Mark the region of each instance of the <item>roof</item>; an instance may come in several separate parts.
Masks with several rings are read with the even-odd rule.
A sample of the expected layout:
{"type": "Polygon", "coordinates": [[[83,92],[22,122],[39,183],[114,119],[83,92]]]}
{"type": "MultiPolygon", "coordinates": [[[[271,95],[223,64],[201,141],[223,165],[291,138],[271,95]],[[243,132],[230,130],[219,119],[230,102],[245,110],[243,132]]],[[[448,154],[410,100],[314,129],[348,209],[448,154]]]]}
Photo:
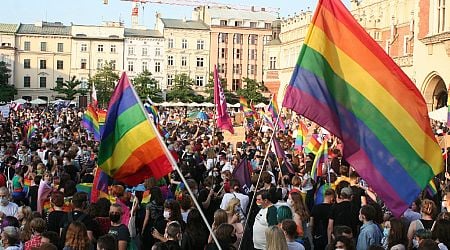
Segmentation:
{"type": "Polygon", "coordinates": [[[125,34],[124,32],[125,37],[154,37],[161,38],[163,37],[161,33],[157,30],[141,29],[135,29],[125,28],[125,34]]]}
{"type": "Polygon", "coordinates": [[[209,26],[207,26],[204,22],[200,21],[188,20],[176,19],[160,18],[164,25],[164,28],[183,29],[203,30],[209,30],[209,26]]]}
{"type": "Polygon", "coordinates": [[[219,8],[210,8],[206,10],[211,18],[222,19],[230,20],[231,19],[242,20],[265,21],[271,21],[269,22],[276,20],[276,16],[275,16],[268,12],[264,11],[239,10],[221,7],[219,8]]]}
{"type": "Polygon", "coordinates": [[[19,25],[17,24],[12,24],[0,23],[0,32],[5,33],[14,33],[16,32],[19,25]]]}
{"type": "Polygon", "coordinates": [[[70,36],[71,34],[71,27],[69,26],[65,26],[61,23],[54,23],[42,22],[42,25],[28,24],[21,24],[17,33],[22,34],[30,34],[51,35],[59,35],[70,36]]]}
{"type": "Polygon", "coordinates": [[[278,38],[272,40],[266,44],[267,46],[274,45],[278,45],[282,44],[280,39],[278,38]]]}

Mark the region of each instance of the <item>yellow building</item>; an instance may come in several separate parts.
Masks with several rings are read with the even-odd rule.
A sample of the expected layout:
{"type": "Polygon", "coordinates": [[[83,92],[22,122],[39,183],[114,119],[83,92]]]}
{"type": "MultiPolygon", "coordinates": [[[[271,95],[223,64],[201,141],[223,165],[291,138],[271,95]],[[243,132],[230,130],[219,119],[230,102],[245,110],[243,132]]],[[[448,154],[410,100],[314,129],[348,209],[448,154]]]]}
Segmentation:
{"type": "Polygon", "coordinates": [[[69,79],[71,64],[70,58],[71,52],[71,27],[58,23],[39,22],[35,24],[20,24],[15,38],[16,56],[14,71],[16,87],[18,91],[18,97],[30,100],[37,98],[49,101],[54,97],[54,93],[51,89],[56,87],[57,81],[62,82],[69,79]]]}
{"type": "Polygon", "coordinates": [[[220,76],[226,80],[228,89],[235,91],[243,86],[242,79],[247,78],[253,79],[261,83],[263,79],[263,55],[264,45],[268,43],[271,39],[271,26],[276,17],[264,9],[260,9],[242,10],[231,9],[227,7],[219,7],[201,6],[194,9],[193,14],[193,19],[202,21],[209,25],[211,30],[211,34],[210,61],[209,66],[212,72],[214,65],[217,65],[220,76]]]}
{"type": "Polygon", "coordinates": [[[16,52],[15,45],[15,34],[17,31],[19,26],[16,24],[0,24],[0,61],[5,62],[7,68],[11,70],[10,74],[11,76],[8,81],[9,84],[13,84],[15,81],[14,75],[15,53],[16,52]]]}

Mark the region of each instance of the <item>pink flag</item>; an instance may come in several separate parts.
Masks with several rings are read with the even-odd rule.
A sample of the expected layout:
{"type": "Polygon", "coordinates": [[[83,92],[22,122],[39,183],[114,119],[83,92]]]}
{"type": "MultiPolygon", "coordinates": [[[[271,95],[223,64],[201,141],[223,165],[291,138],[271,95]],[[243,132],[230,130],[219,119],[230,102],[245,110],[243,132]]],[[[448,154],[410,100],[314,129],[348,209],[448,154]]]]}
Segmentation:
{"type": "Polygon", "coordinates": [[[227,105],[224,93],[221,85],[220,82],[216,65],[214,67],[214,102],[216,107],[216,111],[217,127],[223,129],[227,130],[231,133],[234,134],[234,129],[230,118],[227,112],[227,105]]]}

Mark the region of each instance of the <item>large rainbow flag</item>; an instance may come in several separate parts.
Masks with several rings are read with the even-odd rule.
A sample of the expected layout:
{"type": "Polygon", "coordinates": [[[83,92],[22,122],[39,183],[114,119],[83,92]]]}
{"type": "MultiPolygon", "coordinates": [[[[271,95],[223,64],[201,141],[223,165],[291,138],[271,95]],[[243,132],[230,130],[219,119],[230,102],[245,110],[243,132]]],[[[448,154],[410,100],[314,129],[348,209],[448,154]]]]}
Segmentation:
{"type": "Polygon", "coordinates": [[[322,176],[322,165],[324,162],[325,164],[328,159],[328,143],[325,139],[320,146],[320,147],[317,153],[313,162],[311,172],[311,176],[314,181],[317,181],[317,177],[320,176],[322,176]]]}
{"type": "Polygon", "coordinates": [[[84,114],[82,118],[82,125],[89,131],[94,135],[94,139],[98,141],[100,141],[100,133],[98,117],[97,113],[92,105],[88,105],[87,109],[84,114]]]}
{"type": "Polygon", "coordinates": [[[158,134],[153,124],[149,121],[143,106],[128,78],[124,71],[116,87],[109,103],[104,133],[103,132],[99,150],[98,165],[103,171],[113,178],[117,180],[133,186],[139,184],[146,179],[152,176],[158,179],[166,175],[172,171],[172,162],[169,158],[171,156],[168,150],[158,134]]]}
{"type": "Polygon", "coordinates": [[[342,139],[344,145],[343,156],[369,184],[396,216],[401,215],[426,186],[431,178],[443,170],[443,161],[440,149],[431,130],[426,104],[421,94],[414,84],[384,51],[357,22],[341,1],[329,0],[320,0],[312,21],[282,105],[312,120],[342,139]]]}

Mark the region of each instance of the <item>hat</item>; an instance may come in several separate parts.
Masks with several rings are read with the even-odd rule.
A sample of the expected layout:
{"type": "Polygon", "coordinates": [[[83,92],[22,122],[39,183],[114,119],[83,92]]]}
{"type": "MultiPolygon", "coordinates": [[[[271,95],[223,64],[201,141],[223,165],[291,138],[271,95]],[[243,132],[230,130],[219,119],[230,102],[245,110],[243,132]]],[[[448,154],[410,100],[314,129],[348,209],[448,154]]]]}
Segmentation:
{"type": "Polygon", "coordinates": [[[352,197],[351,196],[353,193],[351,188],[349,187],[345,187],[341,189],[341,196],[344,195],[348,197],[352,197]]]}

